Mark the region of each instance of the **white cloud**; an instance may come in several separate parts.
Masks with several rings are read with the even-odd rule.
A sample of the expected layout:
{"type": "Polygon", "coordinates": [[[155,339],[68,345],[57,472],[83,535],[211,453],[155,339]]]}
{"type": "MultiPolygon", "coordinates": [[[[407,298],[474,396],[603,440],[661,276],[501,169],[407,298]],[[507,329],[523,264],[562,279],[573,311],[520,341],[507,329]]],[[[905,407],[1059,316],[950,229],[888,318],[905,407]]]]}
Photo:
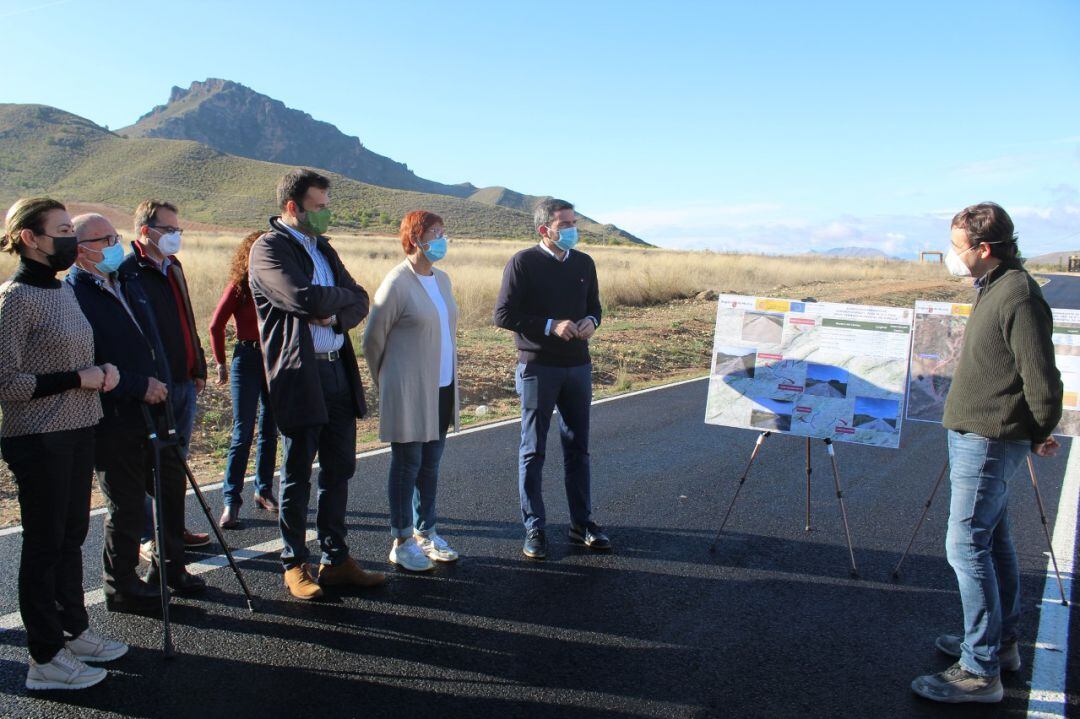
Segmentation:
{"type": "Polygon", "coordinates": [[[750,203],[735,205],[703,204],[668,207],[636,207],[598,213],[604,220],[632,230],[636,234],[686,237],[710,232],[719,227],[731,228],[764,225],[795,228],[804,227],[808,224],[804,219],[784,213],[783,205],[771,203],[750,203]]]}
{"type": "MultiPolygon", "coordinates": [[[[654,244],[672,249],[703,250],[776,254],[797,254],[814,250],[822,251],[836,247],[862,247],[878,249],[893,256],[913,258],[922,250],[946,250],[948,245],[948,224],[956,210],[919,213],[907,215],[845,216],[815,222],[779,215],[754,222],[742,217],[726,220],[721,215],[708,215],[709,222],[702,222],[702,215],[689,216],[682,225],[656,225],[648,232],[640,226],[618,220],[614,222],[654,244]]],[[[1015,222],[1023,254],[1030,256],[1080,247],[1080,239],[1066,239],[1080,228],[1080,204],[1007,207],[1015,222]]],[[[656,217],[665,216],[677,222],[682,215],[674,210],[669,213],[657,212],[656,217]]]]}

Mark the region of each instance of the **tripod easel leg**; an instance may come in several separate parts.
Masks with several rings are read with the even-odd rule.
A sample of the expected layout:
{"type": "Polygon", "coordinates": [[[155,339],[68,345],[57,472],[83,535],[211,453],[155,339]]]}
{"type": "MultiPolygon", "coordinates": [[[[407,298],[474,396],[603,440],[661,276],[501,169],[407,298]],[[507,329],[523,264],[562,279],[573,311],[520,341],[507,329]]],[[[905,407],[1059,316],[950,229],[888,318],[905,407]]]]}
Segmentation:
{"type": "Polygon", "coordinates": [[[163,626],[163,654],[166,659],[171,659],[175,657],[175,653],[171,633],[171,625],[169,611],[170,596],[167,581],[167,566],[164,554],[165,550],[165,535],[162,502],[162,485],[160,455],[157,435],[151,426],[150,439],[153,458],[153,482],[154,488],[153,511],[156,551],[162,612],[163,626]]]}
{"type": "Polygon", "coordinates": [[[729,505],[709,551],[714,553],[720,536],[726,524],[743,485],[746,481],[750,471],[765,439],[771,435],[771,432],[765,431],[759,435],[747,464],[737,486],[735,493],[729,505]]]}
{"type": "Polygon", "coordinates": [[[811,510],[810,504],[812,466],[811,461],[811,440],[807,436],[805,444],[805,465],[806,487],[805,510],[805,531],[808,532],[812,531],[810,514],[811,510]]]}
{"type": "Polygon", "coordinates": [[[1061,604],[1064,606],[1069,606],[1058,566],[1046,517],[1043,503],[1036,476],[1033,462],[1030,455],[1027,456],[1027,463],[1030,477],[1034,491],[1037,503],[1041,521],[1047,541],[1050,555],[1054,569],[1061,596],[1061,604]]]}
{"type": "Polygon", "coordinates": [[[839,504],[851,564],[850,571],[851,576],[855,578],[859,577],[855,560],[851,536],[846,511],[843,494],[840,483],[839,471],[835,453],[835,449],[831,439],[826,438],[824,440],[831,463],[833,471],[835,489],[839,504]]]}
{"type": "Polygon", "coordinates": [[[211,511],[189,466],[183,457],[178,446],[173,445],[173,449],[176,453],[177,458],[184,468],[189,483],[222,549],[245,595],[248,608],[250,612],[254,612],[254,598],[247,585],[235,561],[231,551],[218,525],[214,520],[211,511]]]}
{"type": "Polygon", "coordinates": [[[949,465],[947,459],[940,473],[924,506],[923,512],[916,524],[910,539],[905,549],[903,554],[892,572],[892,577],[894,580],[899,578],[899,574],[900,568],[907,556],[932,504],[934,498],[940,486],[948,471],[949,465]]]}

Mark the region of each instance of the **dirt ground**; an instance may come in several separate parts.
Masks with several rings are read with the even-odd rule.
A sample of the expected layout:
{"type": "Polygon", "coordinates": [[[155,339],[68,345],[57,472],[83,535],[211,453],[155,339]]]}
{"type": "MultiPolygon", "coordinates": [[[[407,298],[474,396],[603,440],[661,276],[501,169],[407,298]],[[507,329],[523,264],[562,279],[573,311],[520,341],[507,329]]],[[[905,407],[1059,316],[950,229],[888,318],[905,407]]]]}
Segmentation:
{"type": "MultiPolygon", "coordinates": [[[[699,297],[649,307],[617,308],[609,313],[592,342],[595,394],[599,397],[704,374],[709,370],[716,297],[699,297]]],[[[516,415],[518,408],[512,376],[516,357],[510,333],[490,327],[464,332],[459,341],[459,371],[463,424],[480,424],[516,415]],[[478,414],[479,405],[487,408],[478,414]]],[[[762,292],[761,296],[895,306],[912,306],[916,299],[965,302],[971,299],[970,285],[942,278],[939,282],[900,280],[895,281],[817,282],[804,285],[774,287],[762,292]]],[[[221,482],[231,425],[231,406],[227,387],[210,382],[200,398],[190,463],[199,484],[221,482]]],[[[0,464],[0,527],[19,523],[16,489],[6,465],[0,464]]],[[[378,418],[371,415],[358,423],[358,444],[361,451],[378,447],[378,418]]],[[[102,506],[102,497],[95,486],[92,501],[94,507],[102,506]]],[[[366,366],[361,362],[366,387],[371,387],[366,366]]],[[[189,522],[194,529],[200,527],[202,519],[189,522]]],[[[369,392],[372,407],[377,403],[369,392]]]]}

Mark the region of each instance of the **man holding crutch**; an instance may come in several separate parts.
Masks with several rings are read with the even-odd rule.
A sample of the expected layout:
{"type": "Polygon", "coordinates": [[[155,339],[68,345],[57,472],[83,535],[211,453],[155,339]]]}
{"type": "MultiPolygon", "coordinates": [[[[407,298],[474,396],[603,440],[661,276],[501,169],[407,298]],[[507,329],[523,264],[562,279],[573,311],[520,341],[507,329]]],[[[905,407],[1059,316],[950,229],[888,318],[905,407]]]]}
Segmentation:
{"type": "MultiPolygon", "coordinates": [[[[111,362],[121,370],[121,380],[114,389],[102,395],[104,418],[97,429],[95,463],[108,510],[105,526],[104,557],[104,592],[108,610],[139,613],[156,610],[160,604],[156,557],[146,582],[138,578],[139,542],[144,523],[144,496],[153,491],[152,454],[143,417],[143,404],[151,405],[154,416],[162,417],[160,405],[167,399],[171,377],[152,311],[136,275],[118,271],[123,255],[122,240],[108,220],[101,215],[83,215],[74,219],[78,250],[75,269],[67,276],[83,312],[93,328],[96,359],[101,362],[111,362]]],[[[164,516],[166,572],[167,585],[177,594],[188,595],[205,590],[205,581],[187,572],[184,565],[183,525],[186,477],[179,459],[168,453],[162,455],[162,507],[164,516]]]]}
{"type": "Polygon", "coordinates": [[[977,296],[966,327],[963,350],[946,400],[943,424],[948,431],[951,501],[946,543],[947,557],[957,576],[963,610],[964,634],[938,636],[935,647],[959,661],[941,673],[917,677],[912,684],[913,691],[924,698],[947,703],[1000,701],[1004,697],[999,671],[1020,669],[1017,628],[1020,611],[1020,572],[1007,514],[1008,481],[1032,452],[1039,456],[1054,456],[1060,444],[1051,436],[1062,415],[1063,387],[1054,357],[1052,315],[1037,283],[1021,265],[1013,222],[1006,212],[995,203],[983,203],[963,209],[951,221],[951,246],[945,263],[954,276],[975,277],[977,296]]]}

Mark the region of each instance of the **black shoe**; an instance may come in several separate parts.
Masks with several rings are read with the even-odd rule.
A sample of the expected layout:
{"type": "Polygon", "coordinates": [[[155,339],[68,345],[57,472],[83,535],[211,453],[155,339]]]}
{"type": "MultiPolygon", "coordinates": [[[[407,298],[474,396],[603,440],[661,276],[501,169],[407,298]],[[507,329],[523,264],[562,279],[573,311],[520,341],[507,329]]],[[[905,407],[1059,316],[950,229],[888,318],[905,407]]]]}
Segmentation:
{"type": "Polygon", "coordinates": [[[150,585],[137,579],[126,584],[122,590],[106,593],[105,598],[106,607],[109,611],[140,614],[161,612],[159,585],[150,585]]]}
{"type": "MultiPolygon", "coordinates": [[[[201,593],[206,589],[206,581],[184,570],[176,572],[169,572],[167,576],[167,585],[177,596],[190,596],[201,593]]],[[[157,587],[160,581],[156,565],[153,565],[147,575],[145,581],[157,587]]]]}
{"type": "Polygon", "coordinates": [[[105,599],[105,606],[109,612],[130,614],[144,616],[161,616],[161,604],[160,599],[155,600],[135,599],[117,594],[106,594],[105,599]]]}
{"type": "Polygon", "coordinates": [[[573,524],[568,532],[568,536],[571,542],[593,550],[602,551],[609,551],[612,547],[611,542],[600,526],[592,522],[588,522],[583,528],[573,524]]]}
{"type": "Polygon", "coordinates": [[[528,557],[532,559],[544,559],[547,555],[547,543],[545,533],[543,529],[530,529],[527,533],[523,548],[523,553],[528,557]]]}

